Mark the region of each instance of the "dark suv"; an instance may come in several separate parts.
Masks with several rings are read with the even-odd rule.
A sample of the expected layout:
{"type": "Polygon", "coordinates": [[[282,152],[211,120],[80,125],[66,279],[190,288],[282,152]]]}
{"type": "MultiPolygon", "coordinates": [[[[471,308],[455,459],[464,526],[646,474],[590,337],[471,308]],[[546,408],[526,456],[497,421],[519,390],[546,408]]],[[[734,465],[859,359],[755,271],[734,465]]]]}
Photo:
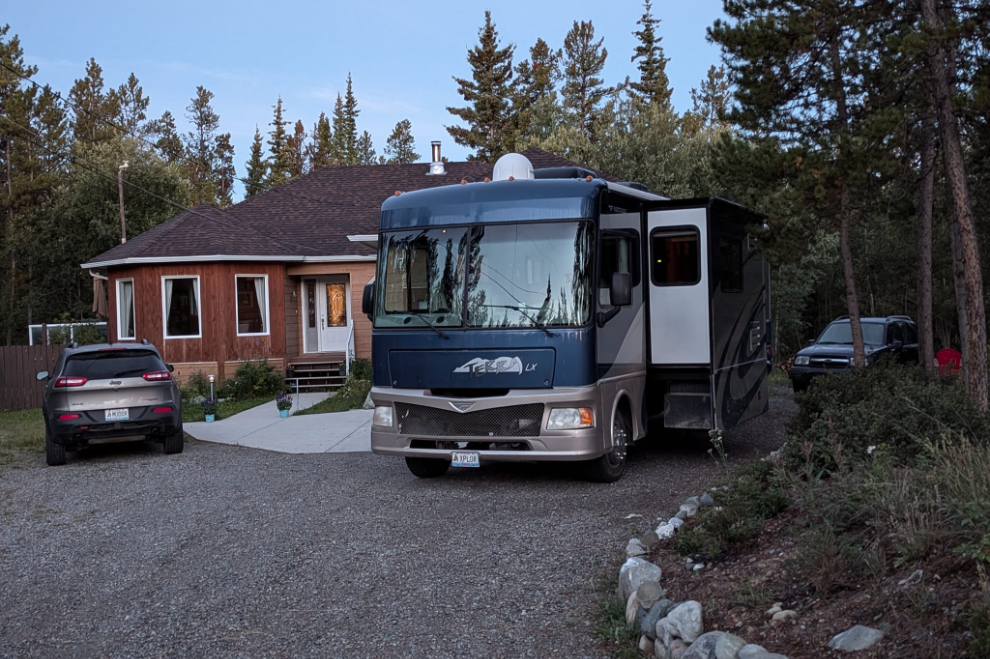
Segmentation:
{"type": "MultiPolygon", "coordinates": [[[[797,353],[790,371],[794,392],[806,390],[814,377],[826,374],[840,373],[850,368],[853,362],[853,351],[851,327],[848,317],[842,317],[829,324],[819,337],[797,353]]],[[[918,348],[917,327],[909,316],[890,316],[885,318],[861,317],[867,364],[875,362],[881,355],[894,355],[899,360],[905,363],[918,361],[918,348]]]]}
{"type": "Polygon", "coordinates": [[[39,380],[47,380],[43,401],[46,432],[46,459],[49,466],[66,464],[66,451],[97,443],[151,439],[163,442],[165,454],[181,453],[183,447],[183,436],[180,391],[172,376],[172,367],[165,365],[155,347],[143,342],[139,344],[126,343],[104,344],[65,348],[52,372],[42,371],[37,376],[39,380]]]}

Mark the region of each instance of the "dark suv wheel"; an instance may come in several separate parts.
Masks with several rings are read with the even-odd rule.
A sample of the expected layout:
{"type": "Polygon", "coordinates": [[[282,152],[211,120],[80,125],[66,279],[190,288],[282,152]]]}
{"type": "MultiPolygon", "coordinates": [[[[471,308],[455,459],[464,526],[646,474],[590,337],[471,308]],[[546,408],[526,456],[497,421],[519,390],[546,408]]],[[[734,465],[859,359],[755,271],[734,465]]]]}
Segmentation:
{"type": "Polygon", "coordinates": [[[45,436],[46,452],[46,462],[48,466],[61,466],[67,464],[67,451],[64,445],[55,443],[50,434],[46,428],[45,436]]]}

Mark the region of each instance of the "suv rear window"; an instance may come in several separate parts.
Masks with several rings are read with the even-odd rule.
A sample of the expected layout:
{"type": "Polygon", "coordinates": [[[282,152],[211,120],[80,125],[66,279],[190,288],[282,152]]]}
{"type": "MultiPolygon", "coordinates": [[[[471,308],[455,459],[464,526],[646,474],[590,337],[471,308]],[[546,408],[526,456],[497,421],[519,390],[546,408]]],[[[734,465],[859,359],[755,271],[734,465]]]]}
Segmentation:
{"type": "Polygon", "coordinates": [[[90,380],[97,380],[128,377],[138,377],[148,372],[167,370],[159,356],[151,350],[126,350],[95,352],[78,354],[68,359],[62,376],[78,376],[85,377],[90,380]]]}

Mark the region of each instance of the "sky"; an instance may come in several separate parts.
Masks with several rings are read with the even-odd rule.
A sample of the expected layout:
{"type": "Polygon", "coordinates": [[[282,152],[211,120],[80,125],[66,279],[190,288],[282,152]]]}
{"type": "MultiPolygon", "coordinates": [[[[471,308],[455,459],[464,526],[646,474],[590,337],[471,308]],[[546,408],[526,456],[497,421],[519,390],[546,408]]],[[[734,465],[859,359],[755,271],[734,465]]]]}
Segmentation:
{"type": "MultiPolygon", "coordinates": [[[[470,77],[466,51],[476,44],[485,9],[490,9],[502,42],[517,45],[515,61],[528,56],[528,48],[540,37],[557,49],[575,20],[591,20],[609,53],[603,76],[611,86],[637,73],[631,58],[636,41],[632,33],[644,9],[640,0],[504,0],[499,3],[387,0],[301,2],[211,1],[127,2],[34,0],[6,3],[2,18],[21,39],[26,61],[40,68],[35,80],[64,93],[84,74],[85,62],[92,56],[103,68],[104,81],[116,88],[134,71],[150,100],[149,119],[171,110],[183,132],[189,129],[185,109],[199,84],[214,92],[221,132],[231,132],[238,175],[243,176],[256,125],[265,133],[276,100],[281,95],[287,120],[301,119],[309,132],[321,111],[331,114],[337,93],[343,91],[350,71],[359,108],[358,131],[369,130],[379,155],[395,123],[409,118],[418,151],[427,162],[430,140],[441,140],[444,157],[463,161],[470,151],[454,144],[444,127],[457,123],[446,107],[463,105],[452,76],[470,77]]],[[[722,0],[653,0],[653,13],[662,20],[659,29],[677,111],[691,108],[690,91],[721,58],[717,47],[706,42],[706,30],[722,13],[722,0]]]]}

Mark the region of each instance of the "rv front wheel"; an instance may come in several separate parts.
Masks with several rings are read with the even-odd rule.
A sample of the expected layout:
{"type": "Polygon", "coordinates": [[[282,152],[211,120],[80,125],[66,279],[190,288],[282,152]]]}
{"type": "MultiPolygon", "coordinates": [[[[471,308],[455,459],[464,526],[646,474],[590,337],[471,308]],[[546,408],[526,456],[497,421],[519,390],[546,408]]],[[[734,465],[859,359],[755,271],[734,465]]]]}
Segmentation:
{"type": "Polygon", "coordinates": [[[442,459],[416,458],[406,457],[405,461],[409,470],[416,476],[420,478],[434,478],[442,476],[447,472],[451,465],[450,461],[442,459]]]}
{"type": "Polygon", "coordinates": [[[613,423],[613,447],[611,451],[588,463],[588,478],[595,482],[609,483],[619,480],[624,472],[631,428],[631,424],[625,411],[621,410],[616,413],[613,423]]]}

